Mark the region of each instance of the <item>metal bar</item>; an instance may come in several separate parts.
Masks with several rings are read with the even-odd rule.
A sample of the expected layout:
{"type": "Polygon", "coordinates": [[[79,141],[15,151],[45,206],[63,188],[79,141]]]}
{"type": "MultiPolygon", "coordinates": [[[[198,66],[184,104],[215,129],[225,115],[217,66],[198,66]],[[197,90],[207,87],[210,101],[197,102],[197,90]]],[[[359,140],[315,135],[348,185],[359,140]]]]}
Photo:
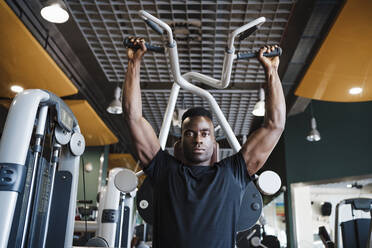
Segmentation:
{"type": "Polygon", "coordinates": [[[160,146],[164,151],[165,147],[172,119],[173,114],[177,100],[178,94],[179,94],[180,86],[174,82],[171,92],[166,110],[164,116],[163,122],[160,131],[159,138],[160,146]]]}
{"type": "Polygon", "coordinates": [[[31,178],[30,187],[29,197],[27,203],[25,219],[24,227],[23,230],[22,235],[21,248],[25,246],[26,239],[29,226],[31,207],[33,204],[34,199],[35,181],[36,174],[38,170],[38,166],[39,158],[41,152],[40,148],[41,142],[44,136],[45,127],[47,116],[48,110],[48,106],[44,106],[40,108],[38,120],[36,131],[35,134],[36,134],[35,147],[36,149],[34,155],[34,161],[32,174],[31,178]]]}
{"type": "Polygon", "coordinates": [[[51,183],[50,193],[48,201],[48,205],[46,213],[46,222],[45,226],[44,231],[42,246],[44,248],[46,244],[46,240],[48,231],[50,214],[50,211],[53,198],[53,194],[55,178],[56,170],[59,158],[61,147],[62,146],[57,143],[55,143],[53,147],[54,148],[52,157],[51,170],[52,170],[51,183]]]}

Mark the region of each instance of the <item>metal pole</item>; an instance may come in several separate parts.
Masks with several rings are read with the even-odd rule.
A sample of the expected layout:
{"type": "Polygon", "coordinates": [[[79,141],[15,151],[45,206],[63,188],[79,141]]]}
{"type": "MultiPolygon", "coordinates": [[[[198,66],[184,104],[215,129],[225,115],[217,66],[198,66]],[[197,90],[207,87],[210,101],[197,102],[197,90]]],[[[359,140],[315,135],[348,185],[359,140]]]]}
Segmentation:
{"type": "Polygon", "coordinates": [[[42,151],[41,142],[44,136],[45,126],[47,115],[48,110],[48,106],[44,106],[40,109],[37,126],[35,134],[36,134],[35,146],[34,147],[35,151],[35,155],[31,180],[30,185],[29,199],[28,199],[26,211],[24,227],[23,229],[22,236],[21,247],[25,246],[26,239],[29,226],[31,207],[33,204],[34,199],[35,179],[38,168],[38,165],[39,157],[42,151]]]}
{"type": "Polygon", "coordinates": [[[54,183],[55,181],[56,168],[58,163],[59,156],[61,148],[61,145],[57,143],[55,143],[53,147],[54,150],[53,151],[51,167],[52,172],[51,183],[50,193],[48,201],[48,205],[46,213],[46,224],[44,230],[42,246],[44,248],[46,243],[47,236],[49,223],[50,213],[51,206],[53,198],[54,183]]]}

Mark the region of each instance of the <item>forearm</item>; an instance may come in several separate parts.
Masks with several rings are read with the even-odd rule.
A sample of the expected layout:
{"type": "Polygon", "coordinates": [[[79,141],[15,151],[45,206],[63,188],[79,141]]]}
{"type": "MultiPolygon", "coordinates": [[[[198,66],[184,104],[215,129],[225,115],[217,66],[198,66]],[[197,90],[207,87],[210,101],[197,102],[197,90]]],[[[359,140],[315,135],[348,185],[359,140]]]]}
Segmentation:
{"type": "Polygon", "coordinates": [[[265,113],[264,125],[265,127],[277,129],[284,129],[286,112],[285,100],[283,91],[280,79],[276,68],[271,68],[266,71],[267,82],[266,93],[265,113]]]}
{"type": "Polygon", "coordinates": [[[122,98],[123,102],[122,101],[123,106],[124,116],[127,121],[135,121],[142,118],[142,106],[140,86],[140,61],[128,60],[128,66],[125,81],[123,87],[123,94],[122,98]]]}

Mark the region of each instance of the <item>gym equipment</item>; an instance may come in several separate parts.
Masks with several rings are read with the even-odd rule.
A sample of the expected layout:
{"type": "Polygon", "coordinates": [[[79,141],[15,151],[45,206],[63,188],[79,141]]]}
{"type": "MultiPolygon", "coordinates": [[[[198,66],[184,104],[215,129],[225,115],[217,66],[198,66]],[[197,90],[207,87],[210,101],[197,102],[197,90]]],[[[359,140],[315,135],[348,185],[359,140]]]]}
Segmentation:
{"type": "Polygon", "coordinates": [[[67,105],[59,98],[51,92],[36,89],[23,91],[15,97],[10,107],[0,143],[0,247],[71,247],[72,245],[80,157],[85,150],[85,141],[80,132],[77,120],[67,105]]]}
{"type": "MultiPolygon", "coordinates": [[[[214,98],[209,92],[192,84],[190,80],[195,80],[213,87],[221,89],[225,88],[229,85],[232,66],[234,59],[245,59],[257,56],[257,52],[249,53],[239,53],[235,54],[234,42],[237,37],[241,40],[246,38],[265,22],[265,18],[261,17],[254,20],[235,30],[229,35],[224,60],[221,81],[194,71],[181,75],[178,60],[177,42],[173,39],[173,35],[170,26],[145,11],[140,10],[139,15],[153,30],[159,34],[167,34],[165,49],[168,55],[170,61],[172,74],[175,81],[172,88],[159,136],[160,147],[164,150],[167,139],[178,94],[181,87],[185,90],[195,94],[205,99],[209,104],[212,110],[215,114],[220,125],[227,137],[229,143],[235,152],[239,151],[241,147],[226,119],[214,98]]],[[[250,228],[258,219],[262,210],[262,197],[252,181],[247,188],[241,208],[241,213],[245,213],[239,219],[238,230],[242,231],[250,228]],[[252,203],[244,200],[253,198],[256,202],[252,203]],[[251,216],[258,216],[254,219],[244,219],[251,216]]],[[[273,194],[279,190],[281,184],[279,176],[275,172],[267,174],[266,180],[261,180],[259,186],[267,184],[275,185],[277,187],[267,187],[262,192],[266,194],[273,194]]],[[[148,50],[155,52],[163,51],[159,48],[150,44],[145,44],[148,50]]],[[[267,56],[277,56],[281,54],[281,49],[277,48],[274,52],[264,54],[267,56]]],[[[128,37],[124,42],[125,46],[137,49],[128,37]]],[[[138,176],[144,173],[142,171],[135,174],[138,176]]]]}
{"type": "Polygon", "coordinates": [[[329,202],[324,202],[321,206],[321,212],[322,216],[330,216],[332,211],[332,204],[329,202]]]}
{"type": "Polygon", "coordinates": [[[331,240],[329,234],[324,226],[320,226],[318,232],[318,234],[323,243],[326,248],[334,248],[335,246],[335,245],[331,240]]]}
{"type": "Polygon", "coordinates": [[[251,228],[242,232],[240,232],[237,234],[236,241],[236,245],[238,248],[242,248],[259,247],[258,245],[259,245],[261,238],[261,234],[260,225],[256,224],[251,228]]]}
{"type": "Polygon", "coordinates": [[[280,243],[277,237],[272,235],[266,235],[264,227],[264,224],[260,223],[262,224],[261,225],[256,224],[251,229],[240,232],[237,235],[237,239],[236,246],[239,248],[249,248],[253,247],[270,248],[280,248],[280,243]],[[262,225],[262,232],[261,230],[261,226],[262,225]]]}
{"type": "MultiPolygon", "coordinates": [[[[254,58],[258,56],[259,53],[260,52],[257,51],[253,52],[237,53],[235,59],[240,60],[238,59],[243,59],[254,58]]],[[[148,51],[153,52],[163,53],[165,51],[164,47],[148,44],[150,43],[145,42],[145,45],[148,51]]],[[[126,48],[131,48],[135,50],[139,49],[142,47],[139,45],[134,45],[134,42],[131,41],[131,37],[128,37],[124,39],[123,44],[126,48]]],[[[279,56],[282,54],[282,50],[279,46],[277,49],[271,52],[266,52],[262,55],[266,57],[272,57],[279,56]]]]}
{"type": "MultiPolygon", "coordinates": [[[[148,43],[145,43],[145,45],[148,51],[155,52],[163,53],[165,51],[164,47],[154,46],[148,43]]],[[[128,37],[124,39],[123,45],[127,48],[131,48],[135,50],[142,48],[139,46],[141,45],[134,45],[133,42],[130,41],[130,37],[128,37]]]]}
{"type": "MultiPolygon", "coordinates": [[[[136,230],[136,236],[139,237],[143,237],[139,239],[139,244],[135,247],[138,248],[149,248],[149,246],[145,243],[147,240],[149,235],[148,234],[148,228],[146,223],[140,225],[135,228],[136,230]]],[[[151,240],[151,235],[150,238],[149,240],[151,240]]]]}
{"type": "Polygon", "coordinates": [[[133,171],[125,168],[118,172],[118,173],[115,177],[114,182],[115,186],[118,190],[122,192],[129,193],[135,190],[138,184],[138,179],[136,175],[133,171]]]}
{"type": "Polygon", "coordinates": [[[363,248],[368,247],[368,240],[371,235],[370,231],[371,219],[363,218],[354,219],[340,223],[339,212],[340,206],[345,205],[351,205],[351,213],[354,218],[354,211],[358,210],[371,213],[372,218],[372,199],[366,198],[353,198],[344,200],[337,204],[336,208],[335,221],[335,244],[337,248],[341,248],[340,235],[339,231],[341,225],[342,237],[342,241],[343,247],[348,247],[363,248]]]}
{"type": "Polygon", "coordinates": [[[137,185],[137,178],[133,172],[127,169],[119,168],[110,169],[107,185],[100,193],[97,223],[98,227],[96,236],[88,241],[87,246],[98,247],[130,247],[131,239],[133,235],[133,224],[134,198],[136,194],[136,187],[127,189],[126,185],[137,185]],[[124,193],[118,190],[115,184],[117,183],[128,191],[124,193]],[[125,172],[129,173],[131,176],[127,178],[125,172]]]}
{"type": "Polygon", "coordinates": [[[85,204],[93,204],[93,201],[91,200],[78,200],[77,203],[81,205],[77,205],[77,210],[78,214],[77,218],[80,218],[80,220],[84,220],[93,221],[96,219],[97,213],[98,208],[95,206],[91,206],[93,205],[88,206],[85,204]]]}
{"type": "MultiPolygon", "coordinates": [[[[372,220],[370,225],[368,238],[367,245],[368,248],[372,248],[372,220]]],[[[370,212],[370,213],[372,217],[372,208],[370,212]]]]}

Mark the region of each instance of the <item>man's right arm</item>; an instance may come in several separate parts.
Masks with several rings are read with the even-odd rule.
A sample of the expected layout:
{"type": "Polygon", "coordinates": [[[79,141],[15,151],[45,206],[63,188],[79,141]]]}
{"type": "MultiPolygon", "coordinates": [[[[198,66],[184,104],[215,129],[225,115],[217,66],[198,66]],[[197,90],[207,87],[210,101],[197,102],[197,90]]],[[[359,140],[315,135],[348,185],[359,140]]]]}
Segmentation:
{"type": "Polygon", "coordinates": [[[141,45],[141,49],[135,51],[129,48],[128,51],[128,66],[125,81],[123,87],[123,105],[124,117],[129,127],[135,149],[142,166],[146,167],[156,155],[160,148],[159,141],[152,127],[142,116],[142,106],[140,86],[140,70],[141,60],[146,51],[146,48],[143,40],[136,39],[135,42],[141,45]]]}

